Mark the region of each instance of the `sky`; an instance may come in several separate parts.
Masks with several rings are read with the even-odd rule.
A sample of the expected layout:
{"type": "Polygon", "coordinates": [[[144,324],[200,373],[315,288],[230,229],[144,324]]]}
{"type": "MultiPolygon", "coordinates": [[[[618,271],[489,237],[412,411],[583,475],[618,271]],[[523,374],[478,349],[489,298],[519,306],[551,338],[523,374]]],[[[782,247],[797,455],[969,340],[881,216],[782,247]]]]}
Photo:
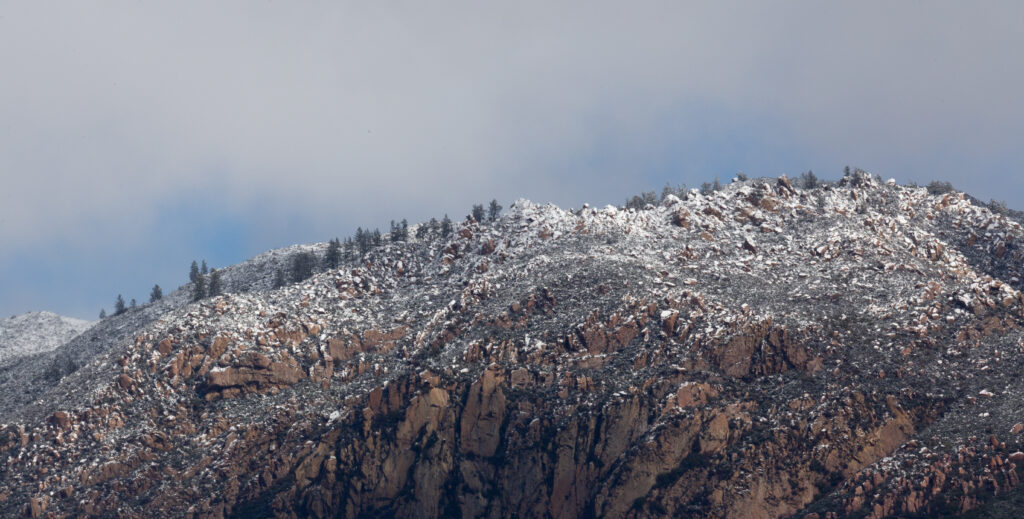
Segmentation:
{"type": "Polygon", "coordinates": [[[1024,209],[1024,145],[1024,59],[1024,2],[678,2],[398,2],[44,2],[0,0],[0,317],[41,309],[92,320],[119,295],[144,301],[154,283],[169,291],[186,281],[190,261],[204,258],[214,267],[234,264],[272,248],[351,235],[357,226],[387,228],[391,219],[462,218],[473,204],[496,199],[507,207],[518,197],[567,206],[621,204],[629,196],[670,184],[694,187],[718,177],[796,175],[810,168],[821,178],[837,178],[846,164],[903,182],[945,180],[978,197],[1024,209]]]}

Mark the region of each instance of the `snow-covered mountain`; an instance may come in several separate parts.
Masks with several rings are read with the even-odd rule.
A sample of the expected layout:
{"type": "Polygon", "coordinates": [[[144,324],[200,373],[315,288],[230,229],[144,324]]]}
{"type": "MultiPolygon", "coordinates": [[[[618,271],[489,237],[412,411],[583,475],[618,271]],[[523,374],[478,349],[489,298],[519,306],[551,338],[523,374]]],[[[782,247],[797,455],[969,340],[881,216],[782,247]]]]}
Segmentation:
{"type": "Polygon", "coordinates": [[[639,209],[615,207],[567,209],[520,200],[495,222],[459,221],[451,234],[413,226],[408,241],[385,242],[298,283],[272,289],[273,273],[298,251],[323,255],[323,243],[271,252],[224,271],[232,293],[189,304],[185,287],[159,302],[104,321],[60,348],[0,367],[0,516],[251,517],[656,517],[763,518],[928,517],[969,513],[997,517],[1023,498],[1024,454],[1024,229],[1019,222],[956,193],[935,194],[854,172],[837,183],[803,190],[784,177],[739,181],[713,193],[688,192],[639,209]]]}
{"type": "Polygon", "coordinates": [[[43,311],[27,313],[0,320],[0,362],[15,357],[51,351],[62,345],[92,326],[95,322],[57,315],[51,312],[43,311]]]}

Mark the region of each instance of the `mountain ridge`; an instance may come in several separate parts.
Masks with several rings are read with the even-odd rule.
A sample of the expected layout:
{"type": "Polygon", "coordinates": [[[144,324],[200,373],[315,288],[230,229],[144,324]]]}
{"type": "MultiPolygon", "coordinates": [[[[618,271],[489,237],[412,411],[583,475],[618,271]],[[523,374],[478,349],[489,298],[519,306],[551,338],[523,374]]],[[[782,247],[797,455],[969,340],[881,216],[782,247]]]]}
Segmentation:
{"type": "Polygon", "coordinates": [[[836,517],[969,512],[1018,487],[1019,407],[1024,296],[1020,291],[1021,225],[955,193],[935,195],[856,173],[831,186],[803,191],[784,178],[741,181],[707,195],[692,191],[640,210],[586,207],[573,211],[518,200],[496,223],[460,222],[452,236],[386,244],[341,267],[279,289],[237,292],[172,309],[126,333],[126,340],[95,355],[37,396],[36,403],[0,414],[0,452],[13,460],[3,471],[1,495],[10,514],[137,515],[224,517],[260,513],[281,517],[377,514],[415,517],[460,516],[635,517],[687,514],[702,517],[836,517]]]}

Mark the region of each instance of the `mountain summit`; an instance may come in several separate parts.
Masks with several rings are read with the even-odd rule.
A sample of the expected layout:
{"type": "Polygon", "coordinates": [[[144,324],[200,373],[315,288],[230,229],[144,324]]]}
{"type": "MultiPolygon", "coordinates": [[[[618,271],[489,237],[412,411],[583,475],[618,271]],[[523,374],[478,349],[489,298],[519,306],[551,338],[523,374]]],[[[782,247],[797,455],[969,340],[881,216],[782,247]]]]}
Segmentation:
{"type": "Polygon", "coordinates": [[[306,246],[224,270],[229,293],[194,304],[175,294],[140,319],[105,322],[111,338],[67,367],[33,378],[31,396],[7,399],[0,418],[0,515],[164,517],[654,517],[805,518],[954,516],[972,511],[995,515],[1023,496],[1018,489],[1024,460],[1024,296],[1021,292],[1022,225],[956,192],[937,195],[856,172],[833,184],[802,190],[785,178],[738,181],[708,194],[692,191],[636,210],[617,207],[566,209],[519,200],[495,222],[459,222],[449,235],[412,225],[407,240],[387,241],[306,280],[273,289],[274,267],[299,251],[323,255],[326,245],[306,246]]]}

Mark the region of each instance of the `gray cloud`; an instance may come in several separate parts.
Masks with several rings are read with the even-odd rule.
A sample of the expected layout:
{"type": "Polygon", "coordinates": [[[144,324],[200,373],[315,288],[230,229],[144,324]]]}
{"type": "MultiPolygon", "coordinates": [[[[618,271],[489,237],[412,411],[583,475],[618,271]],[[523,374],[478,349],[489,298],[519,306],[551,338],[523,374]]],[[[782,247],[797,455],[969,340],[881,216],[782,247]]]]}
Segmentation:
{"type": "Polygon", "coordinates": [[[357,223],[391,214],[398,204],[421,212],[494,195],[576,200],[602,198],[614,201],[647,186],[639,164],[671,147],[671,138],[700,138],[701,127],[665,137],[665,118],[704,105],[777,125],[762,136],[808,154],[808,166],[821,163],[835,171],[848,161],[899,178],[947,177],[958,185],[1020,204],[1022,195],[999,190],[1005,166],[1019,161],[1024,107],[1016,100],[1024,85],[1019,49],[1024,48],[1021,3],[929,3],[715,2],[700,6],[682,2],[614,3],[431,3],[383,4],[202,2],[69,4],[58,10],[30,2],[0,6],[0,150],[0,239],[8,252],[65,236],[86,244],[98,234],[128,238],[145,234],[157,216],[158,202],[204,185],[219,186],[218,202],[243,214],[263,204],[268,223],[289,207],[312,218],[348,218],[357,223]],[[613,160],[591,163],[587,173],[562,169],[602,147],[614,146],[613,160]]]}

